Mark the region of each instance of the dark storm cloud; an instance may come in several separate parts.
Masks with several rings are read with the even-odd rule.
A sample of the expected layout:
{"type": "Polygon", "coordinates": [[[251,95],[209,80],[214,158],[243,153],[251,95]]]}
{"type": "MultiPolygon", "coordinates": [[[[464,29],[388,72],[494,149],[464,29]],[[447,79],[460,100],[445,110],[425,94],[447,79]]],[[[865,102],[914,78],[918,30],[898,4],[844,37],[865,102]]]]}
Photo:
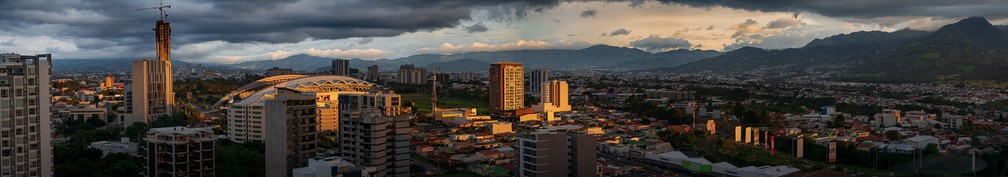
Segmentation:
{"type": "Polygon", "coordinates": [[[863,18],[891,17],[914,16],[947,17],[984,16],[990,18],[1003,18],[1008,17],[1008,1],[1000,0],[869,0],[853,1],[831,0],[771,0],[763,1],[741,0],[658,0],[664,3],[684,4],[693,7],[702,7],[707,8],[716,6],[748,10],[768,12],[809,12],[832,17],[863,18]]]}
{"type": "Polygon", "coordinates": [[[580,17],[596,17],[598,13],[598,11],[594,9],[590,9],[588,10],[582,11],[580,15],[582,16],[580,17]]]}
{"type": "Polygon", "coordinates": [[[603,36],[610,36],[624,35],[628,35],[631,31],[624,28],[620,28],[620,29],[615,30],[606,34],[604,32],[603,36]]]}
{"type": "MultiPolygon", "coordinates": [[[[379,37],[394,36],[409,32],[426,31],[456,27],[464,20],[470,20],[473,9],[488,7],[502,10],[493,11],[495,17],[523,17],[525,12],[555,7],[560,3],[556,0],[494,0],[480,1],[458,0],[422,0],[341,1],[319,0],[220,0],[214,1],[177,0],[165,2],[173,7],[167,10],[172,27],[174,45],[215,40],[233,42],[258,42],[275,43],[298,42],[308,39],[340,39],[358,37],[379,37]]],[[[154,21],[158,18],[157,10],[134,10],[138,8],[157,6],[158,1],[120,0],[85,1],[65,0],[40,1],[36,0],[2,0],[0,6],[8,10],[0,11],[0,23],[8,25],[0,25],[0,35],[21,36],[57,36],[61,39],[71,41],[83,48],[101,48],[87,45],[105,45],[124,46],[151,45],[153,40],[152,30],[154,21]]]]}
{"type": "Polygon", "coordinates": [[[647,37],[630,42],[630,45],[637,48],[652,52],[659,52],[674,49],[689,49],[692,45],[690,42],[684,39],[673,36],[671,37],[662,37],[658,35],[651,35],[647,37]]]}
{"type": "Polygon", "coordinates": [[[465,29],[468,33],[477,33],[484,32],[489,30],[489,28],[485,26],[485,25],[481,23],[477,23],[470,26],[466,26],[465,29]]]}

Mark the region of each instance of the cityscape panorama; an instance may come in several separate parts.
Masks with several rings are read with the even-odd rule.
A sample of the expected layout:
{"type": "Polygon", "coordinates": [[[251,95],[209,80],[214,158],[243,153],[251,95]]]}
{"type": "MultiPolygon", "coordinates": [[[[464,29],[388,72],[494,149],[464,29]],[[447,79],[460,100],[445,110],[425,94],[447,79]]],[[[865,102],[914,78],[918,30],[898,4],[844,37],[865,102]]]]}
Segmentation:
{"type": "Polygon", "coordinates": [[[644,177],[787,177],[1008,176],[1008,0],[749,1],[737,0],[287,0],[247,1],[231,0],[0,0],[0,27],[0,177],[644,177]]]}

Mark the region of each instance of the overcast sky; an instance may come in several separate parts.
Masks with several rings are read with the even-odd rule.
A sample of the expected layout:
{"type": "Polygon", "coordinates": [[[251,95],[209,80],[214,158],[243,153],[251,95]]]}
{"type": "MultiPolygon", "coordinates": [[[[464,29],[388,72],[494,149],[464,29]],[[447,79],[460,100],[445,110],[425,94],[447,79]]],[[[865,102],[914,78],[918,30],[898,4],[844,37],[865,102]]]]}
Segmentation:
{"type": "Polygon", "coordinates": [[[651,52],[681,49],[731,50],[746,46],[774,49],[799,47],[814,39],[842,33],[870,30],[892,31],[906,28],[931,30],[969,16],[983,16],[995,24],[1008,24],[1008,1],[1000,0],[783,0],[763,1],[741,0],[641,0],[619,1],[534,0],[518,1],[494,0],[181,0],[2,0],[0,6],[6,9],[0,12],[0,51],[25,54],[52,53],[56,59],[123,58],[152,57],[154,48],[152,28],[157,17],[157,10],[134,10],[164,3],[173,6],[167,10],[172,27],[173,60],[209,63],[233,63],[247,61],[277,59],[299,54],[336,58],[359,58],[368,59],[395,58],[418,54],[527,49],[578,49],[600,44],[637,48],[651,52]]]}

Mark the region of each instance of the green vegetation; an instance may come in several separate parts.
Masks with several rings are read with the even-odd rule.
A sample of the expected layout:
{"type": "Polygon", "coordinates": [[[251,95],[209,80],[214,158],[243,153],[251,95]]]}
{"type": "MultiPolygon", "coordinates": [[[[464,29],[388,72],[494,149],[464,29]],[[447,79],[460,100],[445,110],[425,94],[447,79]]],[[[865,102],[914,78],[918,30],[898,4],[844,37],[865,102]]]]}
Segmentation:
{"type": "Polygon", "coordinates": [[[1002,111],[1008,112],[1008,100],[1001,100],[999,101],[989,102],[985,104],[981,105],[981,107],[993,109],[997,110],[1002,111]]]}
{"type": "Polygon", "coordinates": [[[144,168],[143,158],[133,156],[123,153],[110,154],[102,158],[102,153],[100,150],[88,148],[73,148],[58,145],[54,147],[55,176],[60,177],[83,176],[129,177],[142,176],[144,168]]]}
{"type": "Polygon", "coordinates": [[[468,172],[457,172],[455,173],[448,173],[448,174],[429,176],[432,177],[481,177],[483,176],[474,173],[468,172]]]}
{"type": "Polygon", "coordinates": [[[940,59],[942,55],[939,53],[935,53],[931,52],[933,53],[928,53],[921,55],[921,59],[922,58],[926,60],[938,60],[940,59]]]}
{"type": "Polygon", "coordinates": [[[651,121],[645,118],[655,118],[658,120],[664,120],[669,121],[670,124],[677,124],[690,123],[693,116],[679,109],[671,109],[648,102],[643,102],[644,96],[634,96],[629,98],[625,102],[625,106],[616,109],[623,111],[636,114],[642,117],[645,121],[649,122],[651,121]]]}
{"type": "Polygon", "coordinates": [[[135,157],[125,154],[111,154],[102,158],[102,152],[95,149],[86,148],[91,142],[100,141],[117,141],[124,129],[119,126],[110,126],[102,127],[106,123],[98,121],[74,120],[66,122],[63,126],[57,127],[56,133],[67,136],[65,143],[54,144],[53,150],[54,156],[54,160],[55,176],[139,176],[143,170],[143,162],[141,157],[135,157]]]}
{"type": "MultiPolygon", "coordinates": [[[[447,108],[448,107],[460,107],[475,108],[482,114],[486,112],[488,108],[488,104],[486,101],[478,100],[467,100],[459,98],[449,97],[444,97],[438,96],[438,106],[447,108]]],[[[403,104],[406,107],[414,107],[419,114],[429,114],[431,109],[431,98],[430,94],[418,93],[411,93],[409,94],[402,94],[403,104]]]]}
{"type": "Polygon", "coordinates": [[[235,176],[258,177],[265,176],[265,145],[261,142],[256,141],[239,144],[226,140],[218,140],[215,146],[215,163],[216,167],[215,171],[217,176],[235,176]]]}

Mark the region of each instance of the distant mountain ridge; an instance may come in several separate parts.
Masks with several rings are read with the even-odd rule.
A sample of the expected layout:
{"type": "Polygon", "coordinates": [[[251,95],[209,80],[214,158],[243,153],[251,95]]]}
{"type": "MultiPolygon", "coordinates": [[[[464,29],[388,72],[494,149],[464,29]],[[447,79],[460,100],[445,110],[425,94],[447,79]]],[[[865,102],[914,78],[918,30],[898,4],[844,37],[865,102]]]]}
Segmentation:
{"type": "MultiPolygon", "coordinates": [[[[603,45],[598,45],[575,50],[565,49],[527,50],[483,52],[470,52],[454,54],[423,54],[393,59],[366,60],[360,59],[350,59],[351,67],[362,69],[372,65],[377,65],[384,70],[391,70],[405,64],[411,64],[422,67],[438,66],[445,71],[485,71],[492,62],[506,61],[523,63],[527,68],[572,69],[608,69],[627,70],[677,66],[682,64],[701,59],[720,55],[721,52],[706,50],[677,50],[658,53],[650,53],[638,49],[603,45]]],[[[297,70],[310,71],[325,66],[331,65],[332,58],[319,57],[302,54],[275,60],[252,61],[226,65],[232,67],[246,69],[265,69],[273,67],[292,68],[297,70]]]]}
{"type": "Polygon", "coordinates": [[[1008,31],[994,26],[982,17],[970,17],[955,23],[947,25],[934,32],[903,30],[892,32],[857,32],[832,36],[827,38],[814,40],[805,46],[800,48],[769,50],[747,47],[725,53],[719,56],[701,60],[674,67],[656,69],[656,71],[687,72],[742,72],[770,68],[778,70],[802,71],[817,67],[830,66],[841,72],[843,76],[852,79],[874,81],[907,81],[918,82],[968,80],[991,80],[1008,81],[1008,54],[1008,31]]]}
{"type": "MultiPolygon", "coordinates": [[[[96,71],[119,72],[130,72],[132,61],[136,61],[140,59],[130,58],[100,59],[65,59],[57,58],[52,60],[52,68],[54,73],[91,73],[96,71]]],[[[177,61],[172,61],[173,67],[178,67],[189,64],[194,65],[197,64],[183,61],[177,61]]],[[[212,66],[214,65],[202,64],[205,66],[212,66]]]]}

